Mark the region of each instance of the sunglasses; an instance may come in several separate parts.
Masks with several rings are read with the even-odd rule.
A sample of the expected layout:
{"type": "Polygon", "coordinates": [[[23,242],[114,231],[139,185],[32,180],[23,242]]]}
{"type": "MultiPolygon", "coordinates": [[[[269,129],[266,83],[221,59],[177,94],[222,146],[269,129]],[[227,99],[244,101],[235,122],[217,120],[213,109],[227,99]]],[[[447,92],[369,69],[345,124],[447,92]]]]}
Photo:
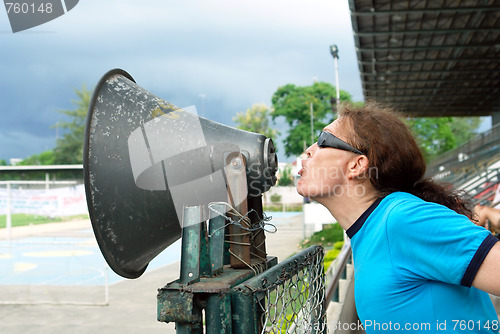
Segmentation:
{"type": "Polygon", "coordinates": [[[326,147],[340,149],[345,151],[349,151],[354,153],[363,155],[365,154],[332,134],[328,132],[323,131],[320,135],[317,142],[317,145],[322,148],[326,147]]]}

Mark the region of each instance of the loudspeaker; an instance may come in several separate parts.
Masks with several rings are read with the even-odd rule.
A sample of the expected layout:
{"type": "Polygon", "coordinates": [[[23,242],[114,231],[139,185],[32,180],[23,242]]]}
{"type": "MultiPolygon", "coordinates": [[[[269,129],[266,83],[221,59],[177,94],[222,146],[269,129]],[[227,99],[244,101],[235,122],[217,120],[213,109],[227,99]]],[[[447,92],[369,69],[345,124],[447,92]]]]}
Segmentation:
{"type": "Polygon", "coordinates": [[[192,108],[180,108],[156,96],[139,86],[128,73],[119,68],[106,73],[96,86],[90,104],[86,123],[84,149],[84,177],[88,207],[93,229],[102,254],[111,268],[118,274],[127,278],[137,278],[144,272],[149,262],[163,250],[180,238],[183,208],[187,206],[199,205],[206,209],[202,221],[209,215],[207,207],[210,202],[228,202],[228,188],[224,171],[228,156],[234,152],[241,153],[246,159],[246,175],[248,196],[259,196],[276,183],[277,159],[272,140],[262,135],[229,127],[198,116],[192,108]]]}

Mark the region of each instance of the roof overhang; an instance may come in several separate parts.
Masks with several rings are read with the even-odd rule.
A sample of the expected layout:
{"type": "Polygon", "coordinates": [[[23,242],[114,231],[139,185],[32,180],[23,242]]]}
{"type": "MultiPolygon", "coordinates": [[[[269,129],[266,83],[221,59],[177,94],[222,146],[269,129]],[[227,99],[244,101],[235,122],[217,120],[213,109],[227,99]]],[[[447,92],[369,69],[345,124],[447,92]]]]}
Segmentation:
{"type": "Polygon", "coordinates": [[[375,100],[395,107],[403,112],[417,117],[438,116],[487,116],[500,109],[500,0],[481,1],[463,0],[447,0],[445,8],[442,1],[403,0],[399,1],[363,0],[349,0],[357,56],[365,100],[375,100]]]}

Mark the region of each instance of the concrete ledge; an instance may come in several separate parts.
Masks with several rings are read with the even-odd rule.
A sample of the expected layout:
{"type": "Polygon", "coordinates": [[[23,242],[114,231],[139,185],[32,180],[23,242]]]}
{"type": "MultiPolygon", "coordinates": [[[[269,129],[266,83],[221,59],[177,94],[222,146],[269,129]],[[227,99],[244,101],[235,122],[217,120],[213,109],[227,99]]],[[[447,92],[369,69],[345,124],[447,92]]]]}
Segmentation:
{"type": "Polygon", "coordinates": [[[339,302],[330,302],[327,311],[327,315],[328,333],[335,334],[351,333],[356,334],[361,334],[365,333],[360,324],[357,314],[354,301],[354,276],[352,264],[348,264],[346,268],[346,279],[339,280],[339,302]]]}

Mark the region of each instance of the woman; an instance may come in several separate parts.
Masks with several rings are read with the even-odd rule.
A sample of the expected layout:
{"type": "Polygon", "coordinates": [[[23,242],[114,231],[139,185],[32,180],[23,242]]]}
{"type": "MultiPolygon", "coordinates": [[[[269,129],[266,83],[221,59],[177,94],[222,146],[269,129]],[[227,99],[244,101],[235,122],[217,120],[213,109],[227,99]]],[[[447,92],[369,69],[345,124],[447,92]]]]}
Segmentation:
{"type": "Polygon", "coordinates": [[[470,222],[472,214],[467,203],[450,189],[423,178],[426,164],[415,140],[406,126],[392,111],[369,104],[360,109],[344,106],[338,119],[325,127],[317,142],[306,150],[308,158],[303,160],[297,189],[299,193],[324,205],[338,221],[351,239],[354,261],[355,285],[355,298],[358,314],[368,333],[386,332],[449,333],[463,332],[498,333],[499,327],[498,318],[487,292],[500,296],[500,243],[486,230],[470,222]]]}

